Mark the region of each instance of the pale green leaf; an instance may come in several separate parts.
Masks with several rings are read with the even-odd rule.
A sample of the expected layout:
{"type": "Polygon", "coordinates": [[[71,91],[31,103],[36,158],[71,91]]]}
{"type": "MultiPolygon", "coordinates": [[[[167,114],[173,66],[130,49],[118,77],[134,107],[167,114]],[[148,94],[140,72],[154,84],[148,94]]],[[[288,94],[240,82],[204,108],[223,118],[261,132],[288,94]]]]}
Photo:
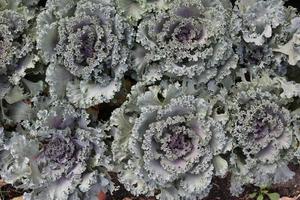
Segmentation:
{"type": "Polygon", "coordinates": [[[264,198],[263,194],[259,194],[259,197],[258,195],[257,200],[264,200],[264,198]]]}
{"type": "Polygon", "coordinates": [[[270,200],[279,200],[280,199],[280,195],[277,193],[267,193],[268,196],[270,200]]]}

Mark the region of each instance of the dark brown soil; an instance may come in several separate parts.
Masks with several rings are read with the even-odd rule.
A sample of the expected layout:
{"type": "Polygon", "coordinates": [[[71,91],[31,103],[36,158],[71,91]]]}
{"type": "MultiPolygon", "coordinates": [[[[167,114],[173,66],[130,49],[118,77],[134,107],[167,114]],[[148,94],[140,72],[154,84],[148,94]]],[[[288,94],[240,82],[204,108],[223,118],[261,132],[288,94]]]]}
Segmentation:
{"type": "Polygon", "coordinates": [[[0,199],[3,200],[9,200],[15,197],[22,196],[22,195],[24,191],[20,190],[19,190],[15,188],[10,184],[7,184],[0,187],[0,199]]]}
{"type": "Polygon", "coordinates": [[[203,200],[245,200],[249,199],[247,195],[257,190],[257,188],[253,186],[246,186],[245,189],[244,193],[239,197],[233,197],[230,192],[229,187],[230,189],[230,175],[226,175],[228,176],[224,178],[219,178],[217,177],[213,179],[213,187],[208,197],[207,197],[203,200]]]}

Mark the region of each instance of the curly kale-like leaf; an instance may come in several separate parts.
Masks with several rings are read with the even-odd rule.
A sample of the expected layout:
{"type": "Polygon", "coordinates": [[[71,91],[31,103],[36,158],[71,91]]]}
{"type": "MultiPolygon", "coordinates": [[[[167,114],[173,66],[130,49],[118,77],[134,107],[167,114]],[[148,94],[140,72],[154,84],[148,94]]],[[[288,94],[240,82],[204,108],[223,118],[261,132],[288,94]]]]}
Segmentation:
{"type": "Polygon", "coordinates": [[[75,3],[76,9],[72,7],[68,10],[63,12],[59,12],[60,6],[55,6],[61,1],[55,1],[50,4],[45,11],[40,14],[38,18],[38,24],[39,30],[43,30],[38,33],[37,43],[38,47],[41,51],[44,60],[51,63],[47,71],[46,81],[49,83],[51,94],[60,97],[67,96],[71,103],[84,108],[111,100],[120,89],[123,76],[128,68],[128,64],[129,48],[132,42],[133,31],[120,15],[116,13],[114,5],[109,2],[96,1],[82,1],[75,3]]]}
{"type": "Polygon", "coordinates": [[[211,187],[211,180],[214,175],[224,176],[227,171],[227,163],[220,155],[230,148],[230,144],[229,139],[225,136],[224,129],[221,123],[214,119],[211,114],[211,105],[205,100],[196,96],[192,87],[181,86],[180,84],[168,85],[163,83],[162,85],[150,87],[147,92],[144,86],[138,85],[134,87],[128,101],[118,109],[114,111],[111,119],[112,131],[114,138],[112,146],[113,158],[116,164],[116,169],[120,170],[119,179],[129,191],[136,195],[154,195],[155,190],[161,191],[157,198],[164,199],[193,199],[206,197],[211,187]]]}
{"type": "Polygon", "coordinates": [[[67,104],[59,102],[52,102],[52,105],[46,110],[39,110],[35,121],[33,120],[23,123],[24,128],[4,137],[5,141],[0,150],[1,158],[1,167],[0,174],[7,182],[15,185],[16,187],[26,189],[32,189],[32,192],[25,195],[26,199],[67,199],[71,196],[90,196],[92,191],[96,192],[105,191],[111,187],[111,184],[105,176],[101,167],[109,167],[109,159],[105,155],[106,147],[104,141],[103,129],[98,128],[89,127],[86,112],[78,112],[71,106],[67,104]]]}
{"type": "Polygon", "coordinates": [[[296,65],[300,60],[300,56],[299,52],[300,52],[299,48],[300,40],[300,17],[296,16],[298,17],[291,18],[289,26],[286,29],[286,30],[288,37],[284,44],[280,45],[280,43],[276,48],[272,48],[274,52],[278,52],[287,56],[288,57],[287,62],[291,65],[296,65]]]}
{"type": "Polygon", "coordinates": [[[16,11],[10,10],[0,11],[0,41],[1,45],[0,50],[0,76],[7,76],[9,80],[9,83],[16,85],[18,84],[22,77],[26,76],[25,70],[30,68],[34,68],[35,63],[38,59],[33,53],[33,40],[30,36],[30,29],[28,21],[24,15],[16,11]]]}
{"type": "Polygon", "coordinates": [[[229,32],[229,22],[231,11],[230,3],[225,3],[228,1],[208,1],[204,0],[198,1],[194,0],[184,1],[173,1],[168,10],[162,10],[148,14],[142,19],[138,27],[137,40],[139,44],[136,48],[135,59],[135,69],[138,75],[143,80],[147,79],[147,76],[151,75],[158,79],[163,75],[178,78],[184,76],[197,78],[201,82],[206,82],[212,78],[221,79],[230,73],[231,69],[236,67],[237,57],[233,54],[232,45],[229,32]]]}
{"type": "Polygon", "coordinates": [[[1,92],[0,95],[0,124],[3,123],[7,125],[15,125],[25,120],[30,120],[32,115],[31,109],[32,107],[31,103],[34,99],[38,97],[44,89],[44,84],[42,80],[36,81],[34,82],[23,78],[18,85],[12,86],[9,82],[7,76],[0,76],[0,83],[1,92]]]}
{"type": "Polygon", "coordinates": [[[132,23],[136,24],[138,20],[142,19],[145,14],[152,11],[162,10],[166,10],[170,6],[168,6],[171,1],[169,0],[117,0],[116,3],[119,11],[123,13],[128,19],[132,23]]]}
{"type": "Polygon", "coordinates": [[[279,26],[284,24],[287,18],[286,8],[283,6],[284,2],[281,0],[272,0],[268,1],[260,0],[240,0],[235,3],[234,12],[232,19],[232,27],[234,31],[232,32],[234,36],[240,35],[245,42],[254,44],[260,46],[264,44],[268,38],[272,36],[274,30],[279,26]]]}

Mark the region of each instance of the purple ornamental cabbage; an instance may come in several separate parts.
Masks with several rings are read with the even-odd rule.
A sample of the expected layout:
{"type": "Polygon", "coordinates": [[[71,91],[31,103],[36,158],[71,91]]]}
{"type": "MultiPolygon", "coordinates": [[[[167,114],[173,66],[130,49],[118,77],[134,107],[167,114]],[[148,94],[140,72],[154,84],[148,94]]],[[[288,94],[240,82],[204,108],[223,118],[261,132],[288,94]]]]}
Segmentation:
{"type": "Polygon", "coordinates": [[[135,64],[134,68],[137,72],[138,77],[142,80],[151,81],[162,78],[164,75],[176,78],[186,77],[195,78],[200,82],[206,82],[211,79],[219,80],[230,73],[232,68],[236,68],[237,57],[233,54],[232,43],[230,36],[230,29],[231,3],[226,0],[190,0],[186,1],[176,0],[170,3],[167,10],[163,10],[159,9],[149,14],[145,15],[138,26],[138,29],[136,41],[138,42],[135,52],[134,58],[135,64]]]}
{"type": "Polygon", "coordinates": [[[109,159],[105,156],[106,148],[102,129],[90,127],[87,114],[84,111],[78,112],[71,106],[67,104],[59,102],[52,102],[52,106],[49,106],[47,110],[41,109],[37,114],[37,120],[23,123],[24,128],[18,128],[18,132],[14,132],[11,134],[1,134],[3,143],[0,149],[1,160],[0,167],[1,165],[0,175],[7,182],[13,184],[16,188],[31,189],[24,196],[25,199],[50,199],[54,200],[77,199],[81,198],[90,199],[97,199],[97,194],[102,191],[105,192],[111,188],[110,182],[107,177],[103,172],[103,167],[109,167],[109,159]]]}
{"type": "Polygon", "coordinates": [[[212,117],[211,112],[211,106],[205,99],[198,97],[192,85],[184,86],[177,83],[170,85],[162,82],[161,86],[157,86],[149,87],[149,90],[139,84],[134,88],[129,96],[129,100],[122,105],[121,108],[115,110],[111,118],[112,131],[114,138],[112,145],[112,151],[116,169],[119,171],[119,179],[129,191],[136,195],[141,195],[152,196],[158,193],[157,197],[164,200],[173,199],[200,199],[208,195],[211,187],[211,182],[213,175],[224,176],[227,171],[227,162],[220,155],[230,149],[230,141],[225,135],[223,125],[212,117]]]}
{"type": "Polygon", "coordinates": [[[288,21],[295,13],[294,9],[285,7],[283,0],[272,0],[268,1],[260,0],[237,0],[235,3],[231,20],[231,32],[236,52],[239,56],[239,66],[246,67],[255,74],[260,73],[266,69],[271,68],[276,70],[286,68],[282,66],[282,61],[283,55],[276,54],[273,49],[279,41],[285,40],[287,32],[285,28],[288,21]]]}
{"type": "Polygon", "coordinates": [[[41,50],[41,54],[45,61],[50,63],[46,73],[46,80],[50,86],[50,92],[53,96],[62,97],[67,96],[70,102],[79,107],[86,108],[103,102],[107,102],[113,98],[116,92],[120,90],[123,77],[128,68],[129,47],[131,46],[133,33],[131,28],[120,15],[116,12],[115,5],[111,2],[97,0],[89,1],[84,0],[67,2],[65,7],[63,0],[53,0],[48,2],[47,9],[40,14],[37,21],[38,25],[37,47],[41,50]]]}
{"type": "Polygon", "coordinates": [[[288,181],[295,174],[286,165],[294,158],[297,141],[294,125],[295,117],[287,108],[288,103],[292,102],[294,97],[299,96],[300,92],[300,85],[288,82],[283,78],[270,78],[265,74],[260,78],[254,78],[249,82],[243,81],[235,86],[230,92],[231,96],[226,99],[227,104],[226,108],[229,118],[228,127],[228,131],[234,139],[234,147],[231,157],[231,170],[232,174],[231,189],[232,194],[237,195],[243,191],[242,186],[250,183],[261,187],[276,183],[288,181]]]}

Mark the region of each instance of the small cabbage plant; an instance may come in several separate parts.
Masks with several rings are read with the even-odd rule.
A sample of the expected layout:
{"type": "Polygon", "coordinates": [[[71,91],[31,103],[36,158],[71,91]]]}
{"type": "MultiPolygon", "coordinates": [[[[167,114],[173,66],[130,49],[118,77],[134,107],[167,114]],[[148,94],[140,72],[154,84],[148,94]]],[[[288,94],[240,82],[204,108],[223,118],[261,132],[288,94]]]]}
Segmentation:
{"type": "Polygon", "coordinates": [[[273,48],[276,47],[276,44],[286,40],[286,32],[287,34],[286,26],[289,19],[295,15],[295,9],[284,7],[284,2],[281,0],[272,0],[268,1],[260,0],[237,0],[235,3],[231,20],[231,33],[236,53],[239,55],[239,66],[246,67],[254,73],[260,73],[265,68],[270,68],[282,75],[286,74],[286,66],[282,62],[284,56],[276,53],[273,48]]]}

